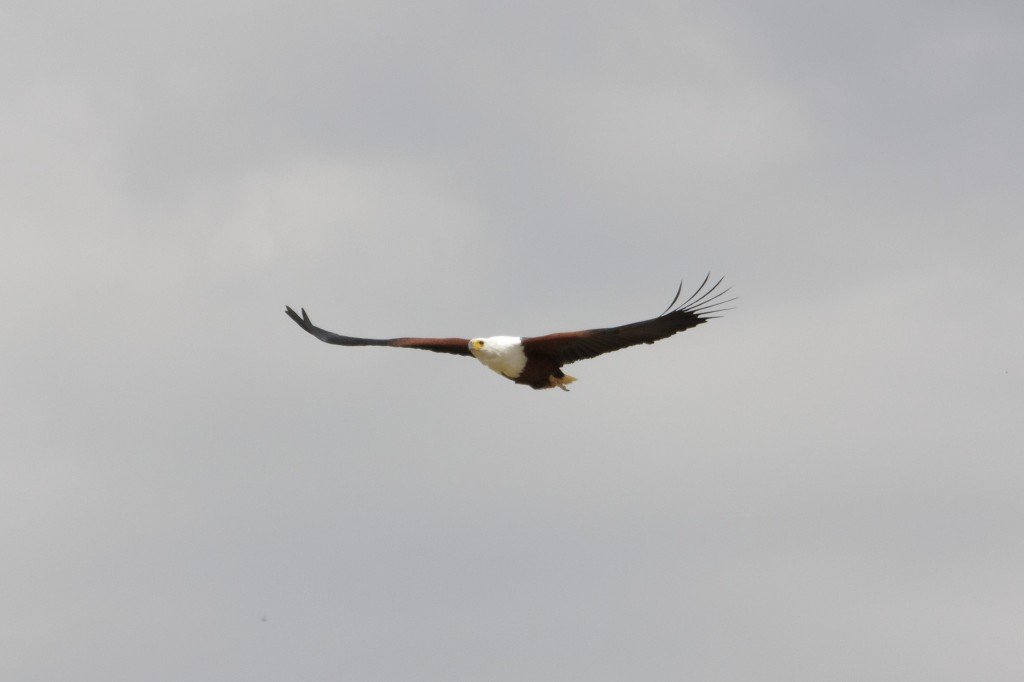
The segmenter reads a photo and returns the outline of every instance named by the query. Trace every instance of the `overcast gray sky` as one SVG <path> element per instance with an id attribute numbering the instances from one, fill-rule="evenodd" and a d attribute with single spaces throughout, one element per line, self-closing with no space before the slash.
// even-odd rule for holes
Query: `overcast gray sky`
<path id="1" fill-rule="evenodd" d="M 1024 6 L 1019 2 L 715 2 L 650 3 L 6 2 L 0 13 L 0 294 L 4 312 L 0 369 L 0 679 L 29 681 L 210 680 L 1019 680 L 1024 678 L 1024 132 Z M 660 343 L 572 365 L 573 392 L 534 391 L 503 380 L 473 360 L 420 352 L 321 345 L 284 317 L 284 305 L 304 306 L 324 328 L 363 336 L 535 334 L 636 321 L 661 312 L 679 281 L 695 287 L 708 271 L 726 276 L 741 300 L 725 317 Z"/>

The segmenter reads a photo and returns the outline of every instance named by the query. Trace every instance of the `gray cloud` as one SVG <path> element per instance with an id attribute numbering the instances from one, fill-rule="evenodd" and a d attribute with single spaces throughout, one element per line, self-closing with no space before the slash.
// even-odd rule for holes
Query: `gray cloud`
<path id="1" fill-rule="evenodd" d="M 5 10 L 0 47 L 0 198 L 7 248 L 0 252 L 2 446 L 0 616 L 3 679 L 834 679 L 1019 679 L 1023 551 L 1021 290 L 1021 13 L 1015 3 L 822 5 L 741 3 L 486 7 L 471 3 L 265 4 L 13 6 Z M 463 359 L 402 351 L 333 348 L 310 341 L 281 313 L 285 304 L 305 306 L 323 327 L 364 335 L 530 334 L 631 321 L 661 311 L 681 275 L 694 287 L 708 270 L 725 274 L 742 299 L 726 316 L 671 340 L 580 364 L 573 393 L 526 391 Z"/>

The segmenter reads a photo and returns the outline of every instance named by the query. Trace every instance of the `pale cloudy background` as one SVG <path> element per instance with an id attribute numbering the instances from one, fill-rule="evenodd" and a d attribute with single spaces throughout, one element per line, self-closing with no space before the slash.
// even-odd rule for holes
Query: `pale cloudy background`
<path id="1" fill-rule="evenodd" d="M 564 3 L 6 2 L 0 10 L 0 299 L 4 312 L 0 385 L 0 680 L 1019 680 L 1024 678 L 1024 197 L 1024 4 L 972 2 L 790 2 Z M 660 312 L 681 276 L 694 287 L 708 270 L 725 275 L 742 299 L 727 316 L 665 342 L 575 365 L 571 394 L 513 386 L 471 360 L 409 351 L 335 348 L 313 341 L 283 315 L 284 305 L 305 306 L 325 328 L 367 336 L 531 334 L 632 321 Z"/>

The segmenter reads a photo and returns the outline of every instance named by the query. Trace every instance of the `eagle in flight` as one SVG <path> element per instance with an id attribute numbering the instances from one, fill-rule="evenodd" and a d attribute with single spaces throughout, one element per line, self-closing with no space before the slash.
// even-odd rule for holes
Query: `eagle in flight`
<path id="1" fill-rule="evenodd" d="M 387 339 L 372 339 L 341 335 L 315 326 L 303 308 L 298 315 L 290 306 L 285 311 L 302 329 L 324 342 L 344 346 L 386 346 L 417 349 L 474 357 L 490 369 L 515 382 L 537 389 L 558 388 L 568 391 L 567 385 L 577 379 L 562 372 L 563 365 L 643 343 L 650 344 L 701 324 L 728 309 L 721 307 L 733 301 L 736 297 L 724 299 L 730 288 L 719 290 L 722 278 L 708 288 L 710 273 L 698 289 L 683 303 L 676 305 L 682 290 L 681 282 L 672 301 L 662 314 L 654 318 L 621 326 L 557 333 L 534 337 L 497 336 L 472 338 L 431 338 L 403 337 Z"/>

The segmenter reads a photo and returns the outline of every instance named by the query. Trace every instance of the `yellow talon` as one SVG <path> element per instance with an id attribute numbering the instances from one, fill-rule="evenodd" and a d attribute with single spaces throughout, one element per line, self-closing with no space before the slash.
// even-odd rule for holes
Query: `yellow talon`
<path id="1" fill-rule="evenodd" d="M 552 387 L 557 387 L 564 391 L 568 392 L 569 390 L 565 385 L 576 381 L 576 378 L 568 375 L 564 375 L 561 377 L 557 377 L 553 375 L 549 375 L 549 382 Z"/>

